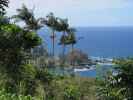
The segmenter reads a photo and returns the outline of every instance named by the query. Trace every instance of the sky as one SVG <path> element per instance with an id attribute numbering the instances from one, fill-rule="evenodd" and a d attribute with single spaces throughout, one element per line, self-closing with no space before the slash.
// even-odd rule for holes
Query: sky
<path id="1" fill-rule="evenodd" d="M 133 0 L 10 0 L 10 4 L 8 9 L 7 11 L 10 16 L 15 14 L 16 12 L 16 10 L 14 9 L 20 8 L 24 3 L 28 8 L 33 9 L 34 9 L 34 14 L 35 12 L 36 17 L 45 17 L 49 12 L 53 12 L 55 15 L 56 16 L 63 18 L 68 18 L 69 22 L 71 26 L 83 27 L 94 26 L 133 26 Z"/>

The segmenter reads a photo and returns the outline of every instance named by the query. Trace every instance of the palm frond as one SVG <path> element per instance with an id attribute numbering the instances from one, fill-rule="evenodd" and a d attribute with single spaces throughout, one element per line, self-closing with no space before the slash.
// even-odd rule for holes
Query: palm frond
<path id="1" fill-rule="evenodd" d="M 0 15 L 4 15 L 5 13 L 5 8 L 8 7 L 9 1 L 10 0 L 0 0 Z"/>
<path id="2" fill-rule="evenodd" d="M 41 19 L 36 19 L 34 15 L 34 13 L 32 9 L 28 9 L 24 4 L 22 7 L 23 8 L 17 9 L 18 14 L 13 16 L 12 18 L 15 19 L 16 22 L 21 21 L 25 23 L 26 25 L 25 27 L 24 25 L 24 29 L 37 31 L 39 29 L 44 26 L 43 25 L 41 22 L 43 22 L 41 20 L 43 19 L 39 20 Z"/>

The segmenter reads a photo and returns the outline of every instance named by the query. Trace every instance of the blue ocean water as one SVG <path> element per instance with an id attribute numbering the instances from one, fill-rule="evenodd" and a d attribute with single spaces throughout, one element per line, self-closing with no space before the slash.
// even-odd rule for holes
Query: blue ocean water
<path id="1" fill-rule="evenodd" d="M 78 72 L 76 73 L 82 77 L 94 77 L 92 78 L 96 77 L 97 73 L 95 69 L 94 70 L 84 71 Z"/>
<path id="2" fill-rule="evenodd" d="M 82 51 L 86 53 L 90 56 L 97 57 L 103 57 L 107 58 L 120 57 L 133 57 L 133 27 L 78 27 L 77 30 L 76 35 L 77 39 L 80 38 L 81 38 L 74 47 L 82 50 Z M 50 31 L 47 30 L 47 29 L 43 29 L 39 31 L 39 35 L 44 39 L 44 42 L 49 50 L 50 52 L 52 47 L 50 37 Z M 98 69 L 101 71 L 94 70 L 79 72 L 78 74 L 83 77 L 97 77 L 95 76 L 99 73 L 97 72 L 104 72 L 104 68 L 105 70 L 107 66 L 105 66 Z M 62 49 L 60 45 L 58 45 L 59 41 L 59 39 L 62 33 L 57 33 L 56 38 L 56 45 L 55 50 L 56 54 L 58 54 L 60 53 Z M 71 46 L 67 46 L 67 50 L 65 51 L 69 51 L 70 47 Z"/>
<path id="3" fill-rule="evenodd" d="M 78 26 L 76 34 L 77 38 L 83 37 L 76 43 L 75 48 L 81 49 L 82 51 L 87 53 L 89 56 L 104 57 L 124 57 L 133 56 L 133 27 L 79 27 Z M 50 52 L 51 44 L 50 37 L 50 32 L 44 28 L 45 29 L 40 30 L 39 33 L 41 35 L 45 42 Z M 55 51 L 58 55 L 61 50 L 62 50 L 60 45 L 58 45 L 59 41 L 59 37 L 61 36 L 61 33 L 56 33 L 58 34 L 56 40 L 56 46 Z M 69 47 L 70 46 L 66 47 L 69 48 Z"/>
<path id="4" fill-rule="evenodd" d="M 83 36 L 84 38 L 77 43 L 77 47 L 80 48 L 87 53 L 92 56 L 105 57 L 122 57 L 133 56 L 133 27 L 96 27 L 92 27 L 90 28 L 78 28 L 78 32 L 77 30 L 79 36 Z"/>

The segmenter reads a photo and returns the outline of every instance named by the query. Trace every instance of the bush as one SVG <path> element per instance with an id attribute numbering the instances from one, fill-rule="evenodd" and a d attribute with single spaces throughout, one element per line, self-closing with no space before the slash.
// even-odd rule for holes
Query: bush
<path id="1" fill-rule="evenodd" d="M 79 100 L 80 98 L 80 92 L 78 88 L 79 87 L 77 87 L 73 85 L 71 85 L 67 86 L 64 90 L 64 100 Z"/>
<path id="2" fill-rule="evenodd" d="M 100 100 L 133 100 L 133 59 L 131 58 L 127 58 L 129 59 L 123 58 L 125 59 L 119 59 L 114 61 L 116 65 L 115 70 L 115 75 L 114 72 L 108 74 L 104 79 L 99 81 L 98 84 L 99 85 L 98 90 L 98 96 Z"/>
<path id="3" fill-rule="evenodd" d="M 29 96 L 31 95 L 26 96 L 13 94 L 5 92 L 5 90 L 0 90 L 0 100 L 33 100 L 33 97 Z"/>

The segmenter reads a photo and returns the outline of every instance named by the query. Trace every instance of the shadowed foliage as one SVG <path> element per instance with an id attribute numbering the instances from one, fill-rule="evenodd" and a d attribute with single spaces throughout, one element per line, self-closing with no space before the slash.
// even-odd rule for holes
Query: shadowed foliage
<path id="1" fill-rule="evenodd" d="M 6 12 L 5 8 L 8 7 L 9 1 L 10 0 L 0 0 L 0 16 L 5 14 Z"/>

